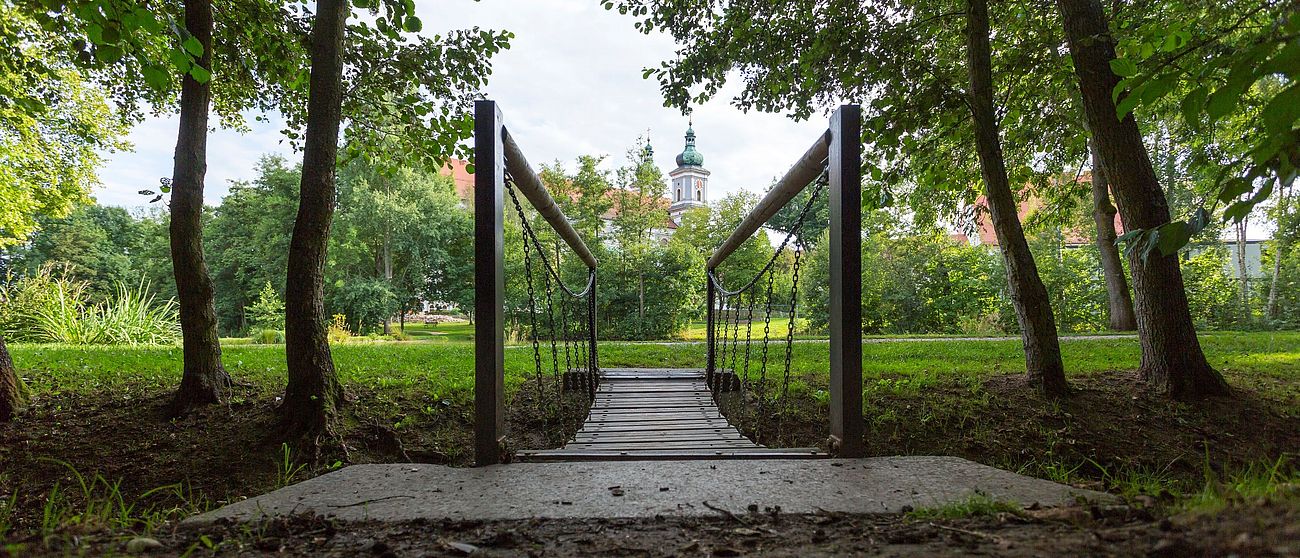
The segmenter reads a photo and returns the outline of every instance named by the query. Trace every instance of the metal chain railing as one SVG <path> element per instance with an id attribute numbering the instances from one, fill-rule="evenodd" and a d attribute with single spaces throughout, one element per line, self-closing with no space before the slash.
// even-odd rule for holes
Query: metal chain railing
<path id="1" fill-rule="evenodd" d="M 505 176 L 505 190 L 520 226 L 523 248 L 523 279 L 526 300 L 520 310 L 526 330 L 521 332 L 527 339 L 532 352 L 532 384 L 530 420 L 539 422 L 546 441 L 534 445 L 554 446 L 562 443 L 581 421 L 586 409 L 574 409 L 573 394 L 581 395 L 587 406 L 593 400 L 599 384 L 596 358 L 591 353 L 593 345 L 592 332 L 587 319 L 569 320 L 570 313 L 585 317 L 593 304 L 595 271 L 589 269 L 586 286 L 577 292 L 565 284 L 557 265 L 553 265 L 517 194 L 513 177 L 507 172 Z M 547 352 L 542 347 L 549 343 L 549 363 Z"/>
<path id="2" fill-rule="evenodd" d="M 802 207 L 785 237 L 759 271 L 736 289 L 727 289 L 718 273 L 711 269 L 707 274 L 716 295 L 716 317 L 711 320 L 707 346 L 709 361 L 716 367 L 710 370 L 709 385 L 715 400 L 732 423 L 738 425 L 745 434 L 763 445 L 777 438 L 784 425 L 791 381 L 801 268 L 804 264 L 807 245 L 800 233 L 828 183 L 829 174 L 824 170 L 813 183 L 812 193 Z M 769 381 L 769 347 L 775 310 L 784 313 L 787 319 L 779 388 Z M 777 265 L 788 249 L 793 253 L 788 270 L 790 283 L 788 299 L 784 305 L 776 300 L 777 274 L 786 272 Z M 760 301 L 763 307 L 763 325 L 761 341 L 754 338 L 754 313 Z M 756 359 L 751 358 L 756 350 L 752 344 L 762 343 Z M 743 360 L 738 359 L 742 342 L 745 355 Z M 739 337 L 742 327 L 745 331 L 743 343 Z M 761 286 L 766 275 L 766 286 Z"/>

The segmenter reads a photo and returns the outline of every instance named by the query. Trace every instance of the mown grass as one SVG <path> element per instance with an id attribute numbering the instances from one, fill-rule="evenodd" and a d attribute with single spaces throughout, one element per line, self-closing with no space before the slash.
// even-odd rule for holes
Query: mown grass
<path id="1" fill-rule="evenodd" d="M 33 395 L 99 390 L 173 388 L 180 375 L 182 354 L 178 346 L 86 346 L 43 344 L 12 344 L 14 360 Z M 863 362 L 865 389 L 912 394 L 942 383 L 967 382 L 1023 370 L 1024 360 L 1019 339 L 991 341 L 948 340 L 865 343 Z M 344 384 L 387 390 L 418 390 L 443 396 L 469 398 L 473 385 L 473 345 L 460 340 L 440 343 L 343 343 L 331 347 L 336 366 Z M 1294 401 L 1300 394 L 1300 332 L 1264 332 L 1260 333 L 1217 333 L 1201 336 L 1204 349 L 1215 366 L 1231 374 L 1239 384 L 1242 380 Z M 1136 338 L 1111 338 L 1062 341 L 1062 349 L 1068 375 L 1079 376 L 1138 367 L 1140 351 Z M 705 357 L 703 345 L 601 342 L 599 359 L 603 367 L 703 367 Z M 271 387 L 282 385 L 285 377 L 284 346 L 232 345 L 223 350 L 224 365 L 238 381 Z M 827 342 L 807 341 L 792 345 L 791 374 L 816 385 L 830 368 Z M 526 345 L 513 345 L 506 350 L 507 384 L 521 382 L 533 372 L 532 350 Z M 773 341 L 768 346 L 768 372 L 784 370 L 784 343 Z M 755 375 L 762 360 L 761 342 L 750 346 L 750 375 Z M 743 343 L 734 358 L 735 368 L 743 368 L 745 352 Z M 721 367 L 732 368 L 731 357 Z M 543 345 L 544 363 L 549 350 Z"/>

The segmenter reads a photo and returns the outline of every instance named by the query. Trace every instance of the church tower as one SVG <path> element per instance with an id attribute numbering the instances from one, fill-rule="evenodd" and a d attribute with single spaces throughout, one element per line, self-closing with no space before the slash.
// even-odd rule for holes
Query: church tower
<path id="1" fill-rule="evenodd" d="M 703 167 L 703 155 L 695 149 L 696 137 L 692 127 L 688 127 L 685 137 L 685 148 L 676 158 L 677 168 L 669 173 L 671 179 L 669 215 L 676 222 L 680 222 L 680 217 L 688 210 L 698 207 L 706 207 L 708 202 L 707 189 L 710 172 Z"/>

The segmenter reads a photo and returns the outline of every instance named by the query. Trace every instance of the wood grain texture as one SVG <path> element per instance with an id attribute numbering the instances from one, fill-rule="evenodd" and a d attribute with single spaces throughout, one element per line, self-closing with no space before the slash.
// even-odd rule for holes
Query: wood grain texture
<path id="1" fill-rule="evenodd" d="M 705 382 L 705 371 L 701 369 L 637 369 L 602 369 L 602 381 L 588 417 L 581 429 L 562 449 L 522 451 L 518 456 L 522 461 L 572 461 L 646 459 L 707 459 L 788 457 L 805 458 L 826 456 L 813 448 L 783 449 L 765 448 L 744 437 L 719 411 Z"/>

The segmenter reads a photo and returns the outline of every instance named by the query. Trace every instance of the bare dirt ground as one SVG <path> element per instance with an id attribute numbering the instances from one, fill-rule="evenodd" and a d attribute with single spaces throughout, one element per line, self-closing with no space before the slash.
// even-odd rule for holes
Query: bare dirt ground
<path id="1" fill-rule="evenodd" d="M 959 556 L 1141 556 L 1164 557 L 1226 556 L 1300 556 L 1300 510 L 1296 506 L 1262 503 L 1212 516 L 1178 516 L 1157 519 L 1145 511 L 1122 507 L 1108 509 L 1068 508 L 1007 513 L 964 519 L 922 519 L 901 515 L 786 515 L 771 512 L 722 514 L 715 518 L 664 518 L 644 520 L 544 520 L 489 522 L 457 521 L 427 521 L 393 524 L 336 524 L 322 518 L 302 516 L 255 525 L 225 525 L 198 531 L 182 531 L 160 538 L 151 555 L 164 556 L 411 557 L 444 556 L 882 556 L 952 557 Z M 126 553 L 128 542 L 96 542 L 91 539 L 79 546 L 43 549 L 31 555 L 100 554 Z"/>
<path id="2" fill-rule="evenodd" d="M 1045 466 L 1074 467 L 1066 481 L 1085 488 L 1112 490 L 1119 474 L 1137 471 L 1159 481 L 1149 492 L 1156 502 L 1151 512 L 1043 512 L 962 519 L 924 520 L 902 516 L 814 517 L 754 515 L 733 509 L 738 518 L 689 519 L 337 525 L 305 517 L 278 524 L 226 527 L 206 533 L 177 532 L 176 521 L 193 512 L 272 490 L 284 482 L 281 447 L 266 434 L 275 430 L 273 394 L 243 388 L 231 405 L 209 408 L 177 422 L 160 418 L 168 393 L 143 391 L 87 394 L 65 393 L 41 398 L 21 421 L 0 427 L 0 499 L 13 499 L 8 534 L 0 533 L 0 555 L 118 555 L 141 528 L 106 527 L 93 521 L 57 528 L 53 537 L 40 536 L 52 487 L 61 485 L 69 513 L 82 509 L 75 471 L 87 479 L 97 474 L 117 486 L 126 505 L 167 511 L 151 529 L 163 555 L 208 555 L 213 545 L 219 555 L 360 556 L 464 555 L 470 544 L 486 555 L 843 555 L 1009 555 L 1300 556 L 1300 488 L 1279 501 L 1246 501 L 1209 515 L 1182 516 L 1164 486 L 1197 489 L 1206 479 L 1244 463 L 1274 460 L 1300 451 L 1300 421 L 1293 398 L 1240 389 L 1233 398 L 1193 406 L 1170 402 L 1137 389 L 1132 372 L 1117 372 L 1073 379 L 1078 393 L 1063 403 L 1047 402 L 1015 385 L 1015 376 L 997 377 L 981 385 L 988 401 L 975 408 L 967 385 L 940 386 L 916 396 L 882 395 L 872 401 L 870 449 L 874 455 L 954 455 L 1032 475 L 1053 478 Z M 398 430 L 395 419 L 364 405 L 349 405 L 344 411 L 342 430 L 347 450 L 330 453 L 293 474 L 293 482 L 307 479 L 340 464 L 413 461 L 466 466 L 470 435 L 470 409 L 454 405 Z M 801 421 L 797 416 L 785 424 L 795 444 L 824 438 L 822 419 Z M 417 409 L 430 403 L 414 398 L 393 404 Z M 810 399 L 806 416 L 820 417 L 821 409 Z M 180 491 L 147 492 L 174 483 Z"/>

